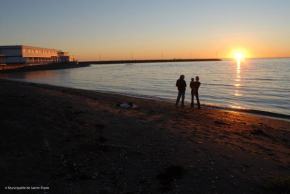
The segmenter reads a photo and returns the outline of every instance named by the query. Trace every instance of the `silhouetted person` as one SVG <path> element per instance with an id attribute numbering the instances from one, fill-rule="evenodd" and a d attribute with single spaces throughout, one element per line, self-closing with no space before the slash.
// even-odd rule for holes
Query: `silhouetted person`
<path id="1" fill-rule="evenodd" d="M 190 86 L 191 90 L 191 108 L 193 108 L 194 104 L 194 99 L 195 92 L 195 88 L 194 84 L 195 86 L 194 79 L 195 78 L 191 78 Z"/>
<path id="2" fill-rule="evenodd" d="M 196 97 L 197 101 L 198 109 L 200 109 L 200 104 L 198 90 L 201 84 L 199 81 L 199 77 L 197 76 L 196 75 L 196 80 L 197 81 L 193 82 L 193 86 L 195 90 L 194 93 L 194 94 L 192 98 L 192 109 L 194 106 L 194 96 Z"/>
<path id="3" fill-rule="evenodd" d="M 185 76 L 184 75 L 180 75 L 180 77 L 177 81 L 176 83 L 176 87 L 178 87 L 178 94 L 176 102 L 176 105 L 177 107 L 180 99 L 180 97 L 182 97 L 182 101 L 181 103 L 183 108 L 184 106 L 184 101 L 185 95 L 186 85 L 187 87 L 185 80 L 184 81 Z"/>

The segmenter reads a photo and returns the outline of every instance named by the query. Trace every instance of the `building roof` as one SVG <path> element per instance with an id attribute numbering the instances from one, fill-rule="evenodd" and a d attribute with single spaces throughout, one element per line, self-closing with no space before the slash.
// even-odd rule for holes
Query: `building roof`
<path id="1" fill-rule="evenodd" d="M 38 49 L 45 49 L 50 50 L 61 51 L 57 49 L 46 48 L 42 47 L 38 47 L 25 45 L 3 45 L 5 46 L 0 46 L 0 48 L 3 48 L 1 49 L 5 48 L 9 49 L 10 48 L 20 48 L 24 47 Z"/>
<path id="2" fill-rule="evenodd" d="M 0 46 L 0 48 L 7 48 L 18 47 L 22 47 L 22 45 L 3 45 L 5 46 Z"/>

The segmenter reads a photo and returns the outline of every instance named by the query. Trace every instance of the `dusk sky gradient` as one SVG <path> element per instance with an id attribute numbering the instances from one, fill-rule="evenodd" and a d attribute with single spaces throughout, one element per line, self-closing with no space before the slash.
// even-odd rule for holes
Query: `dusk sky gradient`
<path id="1" fill-rule="evenodd" d="M 232 56 L 234 50 L 242 50 L 247 57 L 290 57 L 290 0 L 199 0 L 91 0 L 1 0 L 0 9 L 0 45 L 26 45 L 59 49 L 70 52 L 77 60 L 101 60 L 131 59 L 133 54 L 134 59 L 154 59 L 161 58 L 163 53 L 163 58 L 190 58 L 190 53 L 192 58 L 212 58 L 216 57 L 223 58 Z"/>

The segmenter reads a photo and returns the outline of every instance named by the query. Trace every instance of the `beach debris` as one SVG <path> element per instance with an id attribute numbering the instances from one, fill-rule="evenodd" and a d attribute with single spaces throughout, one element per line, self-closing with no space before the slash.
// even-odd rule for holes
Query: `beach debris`
<path id="1" fill-rule="evenodd" d="M 181 179 L 183 177 L 184 173 L 184 168 L 182 166 L 178 165 L 171 165 L 162 172 L 158 174 L 156 178 L 159 180 L 160 185 L 160 189 L 162 192 L 166 192 L 166 191 L 170 190 L 172 183 L 173 182 L 177 179 Z"/>
<path id="2" fill-rule="evenodd" d="M 269 135 L 264 132 L 264 131 L 260 129 L 255 129 L 257 130 L 253 130 L 249 132 L 253 135 L 259 135 L 267 137 L 271 137 Z"/>
<path id="3" fill-rule="evenodd" d="M 228 125 L 226 123 L 218 121 L 214 121 L 214 124 L 217 125 Z"/>
<path id="4" fill-rule="evenodd" d="M 117 103 L 116 105 L 117 107 L 126 108 L 130 108 L 135 109 L 139 107 L 137 106 L 131 102 L 128 103 Z"/>
<path id="5" fill-rule="evenodd" d="M 44 140 L 45 146 L 48 152 L 50 152 L 52 150 L 50 145 L 47 139 Z"/>

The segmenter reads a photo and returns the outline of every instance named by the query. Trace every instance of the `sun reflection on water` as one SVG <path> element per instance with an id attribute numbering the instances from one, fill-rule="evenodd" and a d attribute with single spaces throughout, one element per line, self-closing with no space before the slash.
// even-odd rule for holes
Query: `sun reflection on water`
<path id="1" fill-rule="evenodd" d="M 240 73 L 241 59 L 237 59 L 237 75 L 241 74 Z"/>
<path id="2" fill-rule="evenodd" d="M 248 110 L 245 108 L 240 106 L 230 105 L 229 104 L 230 108 L 244 110 Z"/>
<path id="3" fill-rule="evenodd" d="M 238 97 L 242 96 L 241 92 L 240 94 L 238 89 L 240 88 L 241 85 L 240 83 L 241 79 L 240 74 L 241 67 L 240 69 L 241 63 L 241 59 L 239 58 L 237 58 L 237 63 L 236 78 L 237 76 L 236 81 L 237 82 L 234 86 L 236 87 L 235 94 L 235 96 Z"/>

